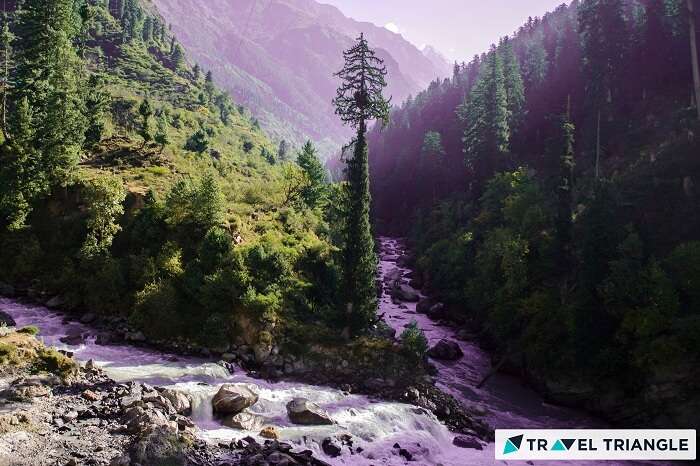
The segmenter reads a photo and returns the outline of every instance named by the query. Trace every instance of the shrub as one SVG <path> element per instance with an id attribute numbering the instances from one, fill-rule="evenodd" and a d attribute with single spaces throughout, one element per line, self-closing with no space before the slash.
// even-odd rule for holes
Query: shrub
<path id="1" fill-rule="evenodd" d="M 423 332 L 418 326 L 416 321 L 414 320 L 405 328 L 400 337 L 402 349 L 409 355 L 416 358 L 421 359 L 424 357 L 428 349 L 428 341 Z"/>
<path id="2" fill-rule="evenodd" d="M 25 326 L 25 327 L 18 329 L 17 332 L 34 336 L 38 335 L 40 331 L 38 327 L 34 326 Z"/>
<path id="3" fill-rule="evenodd" d="M 60 376 L 64 378 L 76 372 L 78 368 L 76 362 L 52 348 L 42 348 L 38 350 L 38 359 L 35 365 L 35 370 L 49 372 Z"/>

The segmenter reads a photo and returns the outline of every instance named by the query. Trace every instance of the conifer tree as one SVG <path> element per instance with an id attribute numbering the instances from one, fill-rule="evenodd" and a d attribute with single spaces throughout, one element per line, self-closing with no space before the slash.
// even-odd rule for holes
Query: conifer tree
<path id="1" fill-rule="evenodd" d="M 2 19 L 2 29 L 0 33 L 0 41 L 2 66 L 2 80 L 0 84 L 2 87 L 2 104 L 0 122 L 3 135 L 7 139 L 7 120 L 9 97 L 11 90 L 11 76 L 12 44 L 14 37 L 9 28 L 9 19 L 6 12 L 3 12 Z"/>
<path id="2" fill-rule="evenodd" d="M 140 134 L 144 140 L 143 147 L 145 147 L 153 138 L 153 133 L 151 117 L 153 116 L 153 111 L 152 107 L 148 98 L 144 99 L 139 108 L 139 114 L 141 117 L 141 127 Z"/>
<path id="3" fill-rule="evenodd" d="M 26 0 L 18 13 L 16 65 L 12 78 L 14 84 L 12 99 L 16 107 L 9 123 L 9 146 L 2 153 L 0 183 L 3 187 L 14 186 L 18 190 L 11 196 L 19 201 L 14 212 L 3 211 L 4 217 L 13 219 L 11 223 L 20 227 L 32 203 L 38 196 L 46 194 L 53 185 L 65 183 L 75 167 L 79 158 L 85 135 L 84 103 L 81 95 L 83 70 L 83 64 L 77 54 L 72 41 L 79 30 L 74 13 L 72 0 Z"/>
<path id="4" fill-rule="evenodd" d="M 199 64 L 195 64 L 192 71 L 193 71 L 193 79 L 195 83 L 198 83 L 201 77 L 201 68 Z"/>
<path id="5" fill-rule="evenodd" d="M 288 154 L 289 150 L 287 141 L 283 139 L 283 140 L 280 141 L 278 149 L 277 159 L 282 162 L 287 160 L 288 158 Z"/>
<path id="6" fill-rule="evenodd" d="M 569 246 L 571 242 L 572 230 L 573 177 L 573 171 L 575 162 L 574 157 L 574 139 L 575 127 L 570 121 L 568 115 L 563 119 L 561 128 L 562 134 L 561 139 L 562 143 L 559 165 L 560 172 L 557 193 L 558 208 L 556 226 L 557 230 L 558 256 L 557 254 L 561 273 L 567 273 L 570 265 L 570 261 Z"/>
<path id="7" fill-rule="evenodd" d="M 510 114 L 508 110 L 508 101 L 502 62 L 500 55 L 493 45 L 482 66 L 481 74 L 467 100 L 458 111 L 460 117 L 466 125 L 463 140 L 467 164 L 475 175 L 476 189 L 485 182 L 502 163 L 503 156 L 509 151 L 510 129 L 509 124 Z"/>
<path id="8" fill-rule="evenodd" d="M 375 282 L 377 263 L 369 217 L 371 200 L 369 182 L 368 150 L 366 136 L 368 122 L 372 120 L 387 121 L 389 116 L 389 102 L 383 97 L 382 92 L 386 85 L 385 77 L 387 72 L 383 62 L 369 46 L 362 33 L 355 46 L 344 52 L 345 65 L 337 75 L 343 81 L 334 101 L 336 113 L 342 121 L 357 130 L 357 135 L 353 142 L 353 156 L 347 162 L 347 197 L 348 201 L 343 250 L 346 312 L 347 312 L 347 328 L 345 332 L 357 334 L 367 328 L 374 318 L 376 313 L 377 296 Z"/>
<path id="9" fill-rule="evenodd" d="M 170 142 L 168 130 L 168 123 L 167 118 L 164 112 L 162 112 L 157 122 L 157 128 L 154 140 L 158 144 L 160 145 L 160 152 L 162 153 L 166 147 Z"/>
<path id="10" fill-rule="evenodd" d="M 89 79 L 86 91 L 85 104 L 86 115 L 88 124 L 85 134 L 85 146 L 89 147 L 100 142 L 104 131 L 105 123 L 105 119 L 111 100 L 110 95 L 104 90 L 104 81 L 98 74 L 93 74 Z"/>
<path id="11" fill-rule="evenodd" d="M 523 118 L 523 111 L 525 100 L 524 86 L 519 62 L 514 52 L 512 41 L 508 37 L 504 38 L 499 47 L 499 52 L 502 56 L 505 85 L 507 100 L 507 106 L 509 113 L 509 124 L 511 132 L 515 132 Z"/>
<path id="12" fill-rule="evenodd" d="M 302 148 L 297 157 L 297 163 L 301 168 L 306 176 L 307 180 L 307 184 L 302 190 L 301 196 L 304 201 L 309 207 L 313 208 L 317 206 L 322 197 L 326 182 L 326 173 L 322 163 L 318 157 L 316 150 L 312 142 L 309 139 Z"/>
<path id="13" fill-rule="evenodd" d="M 171 59 L 173 70 L 178 71 L 184 66 L 185 58 L 184 50 L 180 44 L 175 43 L 173 47 L 173 51 L 171 55 Z"/>
<path id="14" fill-rule="evenodd" d="M 212 71 L 208 71 L 205 78 L 204 90 L 210 102 L 213 100 L 216 90 L 213 79 L 213 75 Z"/>

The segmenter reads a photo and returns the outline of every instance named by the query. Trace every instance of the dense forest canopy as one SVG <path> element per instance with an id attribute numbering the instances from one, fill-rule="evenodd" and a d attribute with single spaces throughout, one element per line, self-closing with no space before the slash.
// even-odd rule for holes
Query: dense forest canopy
<path id="1" fill-rule="evenodd" d="M 677 426 L 691 421 L 681 409 L 667 411 L 676 396 L 697 397 L 696 384 L 690 383 L 697 371 L 700 330 L 698 265 L 700 261 L 700 225 L 697 185 L 700 180 L 697 95 L 694 90 L 698 81 L 694 27 L 698 17 L 691 0 L 580 0 L 562 6 L 540 18 L 532 18 L 511 37 L 505 37 L 471 62 L 455 65 L 453 78 L 433 82 L 429 88 L 393 110 L 388 128 L 376 128 L 369 136 L 374 219 L 378 232 L 409 234 L 417 256 L 417 265 L 430 290 L 448 303 L 452 317 L 480 330 L 505 361 L 528 374 L 532 381 L 561 402 L 577 399 L 593 409 L 610 412 L 631 399 L 637 405 L 625 414 L 628 420 L 671 418 Z M 658 388 L 682 383 L 689 386 L 661 394 Z"/>

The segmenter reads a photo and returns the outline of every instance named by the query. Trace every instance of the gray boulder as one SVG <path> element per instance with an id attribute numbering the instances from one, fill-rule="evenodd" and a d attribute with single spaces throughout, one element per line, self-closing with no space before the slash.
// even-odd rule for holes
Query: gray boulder
<path id="1" fill-rule="evenodd" d="M 411 302 L 419 302 L 420 298 L 419 294 L 416 290 L 405 284 L 397 283 L 392 290 L 392 298 L 400 301 Z"/>
<path id="2" fill-rule="evenodd" d="M 164 389 L 161 393 L 162 396 L 170 402 L 177 414 L 185 415 L 189 415 L 192 409 L 191 402 L 191 398 L 187 395 L 181 392 L 171 389 Z"/>
<path id="3" fill-rule="evenodd" d="M 435 303 L 432 299 L 428 298 L 424 298 L 419 301 L 416 307 L 416 311 L 419 313 L 423 314 L 427 314 L 430 310 L 435 304 Z"/>
<path id="4" fill-rule="evenodd" d="M 65 302 L 63 298 L 59 296 L 54 296 L 45 303 L 46 306 L 50 308 L 58 308 L 62 306 L 63 306 L 64 302 Z"/>
<path id="5" fill-rule="evenodd" d="M 258 401 L 259 397 L 257 393 L 253 390 L 254 386 L 246 384 L 226 384 L 221 387 L 212 400 L 213 409 L 215 413 L 223 415 L 234 415 L 239 413 L 253 405 Z"/>
<path id="6" fill-rule="evenodd" d="M 333 421 L 327 412 L 326 412 L 316 404 L 304 398 L 295 398 L 286 405 L 288 415 L 292 423 L 299 425 L 332 425 Z"/>
<path id="7" fill-rule="evenodd" d="M 234 415 L 228 416 L 223 420 L 223 424 L 228 427 L 236 429 L 258 432 L 266 425 L 266 419 L 258 415 L 245 411 Z"/>
<path id="8" fill-rule="evenodd" d="M 16 321 L 8 314 L 2 311 L 0 311 L 0 326 L 15 327 L 16 325 Z"/>
<path id="9" fill-rule="evenodd" d="M 464 354 L 460 347 L 456 342 L 442 338 L 436 345 L 429 349 L 427 354 L 434 359 L 452 361 L 460 359 Z"/>
<path id="10" fill-rule="evenodd" d="M 454 445 L 460 448 L 467 448 L 472 449 L 483 450 L 483 446 L 479 440 L 474 437 L 461 435 L 453 438 L 453 445 Z"/>
<path id="11" fill-rule="evenodd" d="M 445 305 L 442 303 L 436 303 L 429 308 L 425 313 L 429 317 L 434 320 L 444 319 L 447 315 Z"/>
<path id="12" fill-rule="evenodd" d="M 189 464 L 185 454 L 185 446 L 178 436 L 177 433 L 165 428 L 159 427 L 150 432 L 140 440 L 132 447 L 131 454 L 131 464 L 170 466 L 184 466 Z"/>

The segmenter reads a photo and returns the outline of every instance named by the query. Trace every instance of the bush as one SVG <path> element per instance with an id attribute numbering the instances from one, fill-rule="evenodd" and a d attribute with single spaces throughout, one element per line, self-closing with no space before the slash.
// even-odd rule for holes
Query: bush
<path id="1" fill-rule="evenodd" d="M 423 332 L 418 326 L 416 321 L 412 321 L 405 329 L 400 336 L 402 350 L 407 354 L 418 359 L 423 359 L 428 349 L 428 341 Z"/>
<path id="2" fill-rule="evenodd" d="M 43 371 L 55 374 L 64 378 L 76 372 L 78 368 L 76 362 L 52 348 L 42 348 L 38 350 L 38 360 L 35 366 L 35 371 Z"/>
<path id="3" fill-rule="evenodd" d="M 25 326 L 25 327 L 18 329 L 17 332 L 34 336 L 38 335 L 40 331 L 38 327 L 34 326 Z"/>

